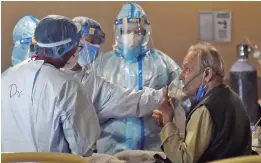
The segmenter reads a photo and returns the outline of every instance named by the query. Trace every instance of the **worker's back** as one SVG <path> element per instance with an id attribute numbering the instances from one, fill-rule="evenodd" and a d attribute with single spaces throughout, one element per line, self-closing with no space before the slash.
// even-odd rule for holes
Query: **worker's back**
<path id="1" fill-rule="evenodd" d="M 99 132 L 99 126 L 97 126 L 96 132 L 88 127 L 94 127 L 95 122 L 97 122 L 92 104 L 85 100 L 81 100 L 86 102 L 86 106 L 90 105 L 90 110 L 78 106 L 77 111 L 75 108 L 77 107 L 74 100 L 77 100 L 77 92 L 81 89 L 80 85 L 72 76 L 68 75 L 51 65 L 47 64 L 43 64 L 43 61 L 33 61 L 27 64 L 12 67 L 2 79 L 2 134 L 2 152 L 60 152 L 71 153 L 71 152 L 82 155 L 86 155 L 88 150 L 92 147 L 91 142 L 96 142 L 92 139 L 97 139 Z M 76 124 L 76 121 L 71 122 L 70 117 L 74 117 L 78 115 L 78 121 L 81 120 L 80 115 L 86 116 L 85 119 L 93 122 L 92 125 L 88 124 L 84 125 L 89 132 L 93 134 L 93 137 L 88 137 L 89 144 L 82 143 L 78 145 L 75 141 L 78 140 L 78 133 L 73 131 L 71 128 L 71 123 Z M 83 130 L 82 128 L 76 130 L 84 131 Z M 50 74 L 52 74 L 53 78 L 50 78 Z M 86 140 L 88 135 L 84 135 Z M 85 145 L 85 148 L 80 147 Z"/>

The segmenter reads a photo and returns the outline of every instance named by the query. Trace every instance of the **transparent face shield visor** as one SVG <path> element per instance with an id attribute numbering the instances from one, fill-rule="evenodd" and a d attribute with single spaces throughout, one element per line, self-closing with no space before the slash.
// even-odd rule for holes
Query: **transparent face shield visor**
<path id="1" fill-rule="evenodd" d="M 83 48 L 81 52 L 79 54 L 78 64 L 82 67 L 87 69 L 91 72 L 94 72 L 95 70 L 95 62 L 97 58 L 101 58 L 102 57 L 98 57 L 102 55 L 102 51 L 100 48 L 101 44 L 104 43 L 105 35 L 100 29 L 90 28 L 83 28 L 83 36 L 80 42 L 80 44 Z"/>
<path id="2" fill-rule="evenodd" d="M 26 60 L 29 60 L 34 54 L 35 56 L 35 42 L 34 37 L 27 37 L 29 38 L 24 38 L 16 41 L 13 48 L 12 55 L 12 64 L 15 65 Z"/>
<path id="3" fill-rule="evenodd" d="M 146 30 L 138 24 L 125 24 L 121 26 L 120 31 L 120 36 L 122 41 L 123 55 L 126 56 L 128 55 L 129 50 L 134 49 L 140 49 L 141 51 L 140 47 L 142 47 L 142 42 L 144 37 L 146 33 Z"/>
<path id="4" fill-rule="evenodd" d="M 150 26 L 148 21 L 143 18 L 142 19 L 138 18 L 122 18 L 124 19 L 119 19 L 115 21 L 115 27 L 114 25 L 115 33 L 115 42 L 114 49 L 119 50 L 121 53 L 121 57 L 126 57 L 132 55 L 134 55 L 134 57 L 137 57 L 138 53 L 143 50 L 144 47 L 147 47 L 149 41 L 150 35 Z M 132 53 L 134 54 L 129 54 Z"/>
<path id="5" fill-rule="evenodd" d="M 18 21 L 13 30 L 13 42 L 15 43 L 19 41 L 21 41 L 21 44 L 28 42 L 28 41 L 34 34 L 35 29 L 39 22 L 40 21 L 33 16 L 31 15 L 26 15 Z"/>
<path id="6" fill-rule="evenodd" d="M 43 43 L 36 41 L 37 46 L 41 47 L 42 48 L 46 48 L 52 50 L 52 51 L 51 55 L 47 55 L 44 57 L 57 58 L 55 59 L 61 58 L 68 52 L 74 48 L 77 47 L 76 51 L 68 60 L 63 68 L 67 69 L 68 68 L 75 64 L 77 60 L 74 58 L 77 58 L 78 52 L 81 51 L 82 47 L 78 45 L 79 42 L 82 36 L 81 25 L 77 23 L 73 23 L 76 25 L 77 31 L 75 35 L 70 38 L 57 42 L 52 42 L 52 40 L 49 41 L 52 43 Z"/>
<path id="7" fill-rule="evenodd" d="M 40 21 L 31 15 L 26 15 L 18 21 L 13 30 L 13 38 L 14 46 L 13 48 L 11 60 L 12 60 L 12 64 L 15 65 L 26 60 L 32 56 L 33 54 L 31 50 L 30 52 L 31 45 L 35 43 L 33 36 L 36 27 L 39 22 Z"/>

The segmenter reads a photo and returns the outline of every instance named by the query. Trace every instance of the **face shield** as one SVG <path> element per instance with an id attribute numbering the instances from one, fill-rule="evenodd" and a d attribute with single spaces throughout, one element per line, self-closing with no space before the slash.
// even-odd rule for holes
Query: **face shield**
<path id="1" fill-rule="evenodd" d="M 77 62 L 74 58 L 76 54 L 77 57 L 78 52 L 81 51 L 82 47 L 78 45 L 79 42 L 82 36 L 82 34 L 81 25 L 76 23 L 71 22 L 70 19 L 66 19 L 66 18 L 60 16 L 60 17 L 56 18 L 45 18 L 48 20 L 43 20 L 41 21 L 46 21 L 41 24 L 41 22 L 39 23 L 38 28 L 36 28 L 35 36 L 36 44 L 36 53 L 37 57 L 41 57 L 46 59 L 47 60 L 49 59 L 47 58 L 54 59 L 62 59 L 64 63 L 66 64 L 62 66 L 62 62 L 59 68 L 65 67 L 63 66 L 70 67 L 67 65 L 73 65 Z M 61 36 L 58 32 L 56 33 L 52 33 L 52 36 L 48 35 L 48 28 L 50 28 L 46 26 L 52 26 L 50 25 L 54 24 L 54 26 L 62 25 L 64 26 L 63 31 L 60 32 L 65 34 L 66 35 L 70 35 L 72 36 L 65 38 L 67 39 L 62 39 L 67 36 Z M 75 47 L 77 47 L 76 52 L 76 53 L 71 56 L 65 56 L 65 53 L 66 54 Z M 61 19 L 59 18 L 64 18 L 61 20 L 67 20 L 63 22 L 62 23 L 64 24 L 58 24 L 61 23 L 61 22 L 55 20 L 57 19 Z"/>
<path id="2" fill-rule="evenodd" d="M 28 38 L 31 38 L 31 40 L 34 34 L 35 30 L 35 29 L 39 22 L 40 21 L 33 16 L 31 15 L 26 15 L 18 21 L 13 30 L 13 42 L 16 43 L 18 41 L 22 40 L 23 43 L 28 42 Z"/>
<path id="3" fill-rule="evenodd" d="M 15 42 L 12 53 L 12 64 L 15 65 L 21 62 L 22 62 L 32 56 L 30 50 L 30 46 L 32 42 L 32 38 L 26 38 Z"/>
<path id="4" fill-rule="evenodd" d="M 83 48 L 79 54 L 78 64 L 82 67 L 84 67 L 91 71 L 93 70 L 95 66 L 94 65 L 96 58 L 101 54 L 100 50 L 100 46 L 103 42 L 104 44 L 105 35 L 103 31 L 99 29 L 94 28 L 90 28 L 84 27 L 83 30 L 83 37 L 80 42 L 80 44 Z"/>
<path id="5" fill-rule="evenodd" d="M 39 22 L 40 21 L 31 15 L 26 15 L 18 21 L 13 30 L 13 38 L 14 46 L 13 48 L 11 60 L 12 60 L 12 65 L 15 65 L 21 62 L 22 62 L 30 57 L 31 57 L 30 46 L 32 43 L 34 32 L 36 27 Z"/>
<path id="6" fill-rule="evenodd" d="M 146 18 L 147 17 L 142 17 L 144 18 L 127 18 L 119 19 L 115 21 L 115 32 L 116 42 L 115 49 L 114 49 L 119 56 L 123 58 L 126 62 L 133 62 L 138 61 L 139 57 L 143 57 L 147 53 L 148 49 L 148 44 L 150 37 L 150 33 L 151 29 L 150 28 L 150 24 Z"/>

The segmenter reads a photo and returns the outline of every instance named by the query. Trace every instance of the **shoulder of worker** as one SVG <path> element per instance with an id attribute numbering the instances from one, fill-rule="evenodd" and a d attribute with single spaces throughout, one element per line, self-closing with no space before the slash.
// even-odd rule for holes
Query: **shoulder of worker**
<path id="1" fill-rule="evenodd" d="M 3 77 L 7 75 L 9 70 L 10 70 L 11 67 L 7 68 L 4 72 L 1 73 L 1 77 Z"/>
<path id="2" fill-rule="evenodd" d="M 95 60 L 94 65 L 94 70 L 98 76 L 104 76 L 104 70 L 105 72 L 110 70 L 111 68 L 116 67 L 121 65 L 120 63 L 122 62 L 122 58 L 117 55 L 116 54 L 112 49 L 111 51 L 110 51 L 100 54 L 99 55 Z"/>
<path id="3" fill-rule="evenodd" d="M 112 50 L 110 51 L 108 51 L 104 53 L 97 55 L 99 56 L 95 59 L 95 66 L 99 66 L 101 65 L 97 64 L 96 63 L 106 62 L 111 59 L 113 58 L 114 59 L 118 58 L 118 57 L 114 51 Z"/>
<path id="4" fill-rule="evenodd" d="M 18 72 L 19 74 L 20 72 L 19 71 L 21 67 L 22 67 L 28 63 L 28 60 L 26 60 L 13 66 L 8 67 L 5 71 L 1 73 L 1 77 L 2 79 L 6 77 L 8 78 L 10 74 L 11 76 Z"/>
<path id="5" fill-rule="evenodd" d="M 74 77 L 73 78 L 73 73 L 68 73 L 69 70 L 64 71 L 64 70 L 54 68 L 53 66 L 46 64 L 44 64 L 41 70 L 42 73 L 46 73 L 50 72 L 49 73 L 48 75 L 52 76 L 52 77 L 57 79 L 55 80 L 64 81 L 72 81 L 72 82 L 76 81 Z"/>
<path id="6" fill-rule="evenodd" d="M 100 57 L 104 57 L 102 58 L 107 57 L 116 56 L 116 52 L 115 54 L 114 50 L 110 50 L 110 51 L 105 52 L 100 55 L 98 56 Z"/>
<path id="7" fill-rule="evenodd" d="M 40 72 L 41 76 L 42 76 L 41 79 L 42 80 L 47 80 L 51 82 L 54 88 L 57 92 L 64 91 L 65 89 L 69 91 L 76 92 L 80 87 L 81 89 L 82 85 L 74 76 L 59 69 L 57 69 L 52 66 L 48 64 L 44 64 Z M 44 81 L 40 81 L 42 82 Z"/>
<path id="8" fill-rule="evenodd" d="M 169 69 L 178 70 L 180 70 L 180 68 L 178 64 L 170 57 L 165 53 L 157 49 L 151 48 L 151 54 L 154 56 L 159 56 L 163 61 Z"/>
<path id="9" fill-rule="evenodd" d="M 151 54 L 153 55 L 157 55 L 164 58 L 164 59 L 167 58 L 171 59 L 167 54 L 162 51 L 158 49 L 152 48 L 150 48 Z"/>
<path id="10" fill-rule="evenodd" d="M 89 74 L 87 70 L 84 68 L 80 70 L 76 71 L 73 71 L 69 69 L 64 69 L 62 68 L 61 70 L 66 73 L 72 76 L 77 79 L 77 81 L 81 82 L 81 81 L 84 76 Z"/>

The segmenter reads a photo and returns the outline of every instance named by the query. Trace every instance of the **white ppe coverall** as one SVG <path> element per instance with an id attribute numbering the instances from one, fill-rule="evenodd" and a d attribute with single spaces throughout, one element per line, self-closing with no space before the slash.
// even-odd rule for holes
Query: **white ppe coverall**
<path id="1" fill-rule="evenodd" d="M 26 64 L 22 63 L 10 68 L 8 72 L 2 77 L 2 97 L 1 101 L 2 113 L 2 137 L 1 146 L 2 152 L 56 152 L 71 153 L 83 156 L 90 156 L 95 147 L 95 143 L 100 135 L 100 128 L 97 116 L 94 108 L 87 96 L 81 84 L 74 78 L 51 65 L 41 60 L 36 60 Z"/>

